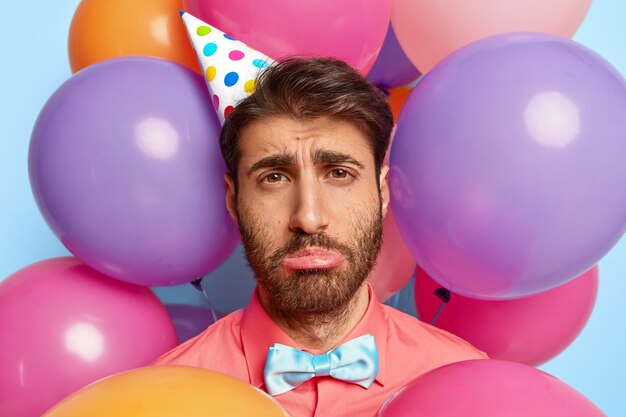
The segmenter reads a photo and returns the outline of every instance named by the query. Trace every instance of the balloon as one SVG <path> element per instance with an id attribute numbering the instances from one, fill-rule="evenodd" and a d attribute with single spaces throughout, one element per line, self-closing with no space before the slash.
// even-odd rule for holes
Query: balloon
<path id="1" fill-rule="evenodd" d="M 526 31 L 547 33 L 571 38 L 578 28 L 589 10 L 591 0 L 479 0 L 469 2 L 465 0 L 395 0 L 393 4 L 392 17 L 392 24 L 399 43 L 411 62 L 423 73 L 430 71 L 432 67 L 452 52 L 474 41 L 493 35 L 508 32 Z"/>
<path id="2" fill-rule="evenodd" d="M 404 243 L 396 224 L 392 211 L 390 209 L 383 221 L 383 243 L 374 268 L 368 278 L 379 300 L 383 302 L 389 298 L 403 287 L 411 277 L 415 269 L 416 263 L 407 247 Z"/>
<path id="3" fill-rule="evenodd" d="M 514 361 L 537 366 L 553 358 L 569 346 L 583 329 L 589 318 L 594 306 L 598 288 L 598 268 L 594 267 L 579 277 L 556 288 L 528 297 L 511 300 L 477 300 L 453 294 L 437 319 L 435 325 L 464 339 L 493 358 Z M 421 268 L 416 274 L 415 299 L 418 315 L 423 321 L 431 322 L 442 302 L 433 292 L 439 287 Z"/>
<path id="4" fill-rule="evenodd" d="M 538 33 L 513 33 L 481 40 L 456 52 L 421 79 L 409 97 L 400 115 L 391 154 L 391 179 L 392 207 L 403 238 L 418 263 L 435 281 L 455 293 L 479 299 L 501 299 L 523 297 L 553 288 L 586 271 L 598 262 L 620 238 L 626 228 L 626 169 L 623 156 L 626 152 L 626 84 L 620 74 L 598 55 L 573 41 Z"/>
<path id="5" fill-rule="evenodd" d="M 32 132 L 29 160 L 31 185 L 41 212 L 51 228 L 70 252 L 92 267 L 110 276 L 133 283 L 148 285 L 171 285 L 190 281 L 202 276 L 226 259 L 238 241 L 238 233 L 225 209 L 223 175 L 225 169 L 218 145 L 219 124 L 202 78 L 184 67 L 165 60 L 146 57 L 111 59 L 91 66 L 73 76 L 56 91 L 43 108 Z"/>
<path id="6" fill-rule="evenodd" d="M 557 416 L 580 417 L 599 417 L 604 415 L 594 404 L 571 387 L 553 376 L 529 366 L 513 362 L 497 360 L 470 360 L 450 364 L 436 369 L 419 377 L 401 389 L 386 402 L 378 413 L 378 417 L 412 417 L 417 416 L 440 417 L 456 417 L 460 416 L 475 417 L 550 417 Z"/>
<path id="7" fill-rule="evenodd" d="M 207 417 L 211 416 L 230 417 L 254 416 L 259 417 L 289 417 L 277 401 L 253 386 L 229 376 L 200 368 L 184 366 L 154 366 L 124 372 L 104 379 L 86 387 L 67 398 L 46 413 L 43 417 L 73 417 L 77 416 L 106 417 L 130 416 L 135 417 Z"/>
<path id="8" fill-rule="evenodd" d="M 388 26 L 391 12 L 391 0 L 319 0 L 312 2 L 294 2 L 279 0 L 268 0 L 261 2 L 254 0 L 183 0 L 184 9 L 209 24 L 214 26 L 274 59 L 296 54 L 301 55 L 328 56 L 342 59 L 366 75 L 374 63 L 383 43 Z"/>
<path id="9" fill-rule="evenodd" d="M 399 87 L 391 90 L 389 96 L 387 97 L 387 101 L 392 111 L 395 120 L 397 121 L 402 108 L 412 90 L 411 88 L 405 87 Z"/>
<path id="10" fill-rule="evenodd" d="M 408 84 L 415 80 L 420 76 L 420 72 L 416 69 L 406 56 L 400 46 L 390 23 L 382 48 L 373 66 L 367 76 L 369 80 L 386 90 Z"/>
<path id="11" fill-rule="evenodd" d="M 173 325 L 164 307 L 148 288 L 129 284 L 105 276 L 70 256 L 42 261 L 21 269 L 0 283 L 0 338 L 2 345 L 0 354 L 0 416 L 39 417 L 43 412 L 69 394 L 91 382 L 120 371 L 146 365 L 162 354 L 176 346 L 177 342 Z"/>
<path id="12" fill-rule="evenodd" d="M 174 325 L 179 343 L 182 343 L 202 332 L 210 325 L 219 319 L 216 312 L 211 307 L 201 307 L 192 305 L 178 304 L 166 304 L 165 306 L 171 318 Z"/>
<path id="13" fill-rule="evenodd" d="M 134 55 L 146 55 L 168 59 L 199 73 L 200 69 L 179 14 L 181 4 L 180 0 L 161 0 L 139 1 L 115 0 L 84 0 L 79 3 L 70 26 L 68 46 L 69 58 L 72 72 L 76 72 L 85 67 L 106 59 Z"/>

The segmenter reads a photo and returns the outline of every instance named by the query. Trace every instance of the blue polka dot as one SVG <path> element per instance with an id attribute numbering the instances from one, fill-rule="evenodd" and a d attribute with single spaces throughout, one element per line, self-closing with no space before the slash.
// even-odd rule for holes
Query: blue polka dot
<path id="1" fill-rule="evenodd" d="M 263 59 L 254 59 L 253 61 L 253 65 L 258 68 L 264 68 L 268 66 L 269 65 L 267 61 Z"/>
<path id="2" fill-rule="evenodd" d="M 217 50 L 217 46 L 216 44 L 211 42 L 206 45 L 205 46 L 203 49 L 203 54 L 208 57 L 213 55 L 216 51 Z"/>
<path id="3" fill-rule="evenodd" d="M 228 35 L 229 34 L 224 34 L 224 37 L 227 39 L 231 40 L 235 40 L 237 39 L 233 37 Z"/>
<path id="4" fill-rule="evenodd" d="M 227 87 L 231 87 L 237 83 L 239 79 L 239 75 L 235 72 L 230 72 L 224 77 L 224 82 Z"/>

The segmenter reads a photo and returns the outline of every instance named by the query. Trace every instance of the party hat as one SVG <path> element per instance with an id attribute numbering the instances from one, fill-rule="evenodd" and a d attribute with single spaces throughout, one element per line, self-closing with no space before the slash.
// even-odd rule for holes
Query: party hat
<path id="1" fill-rule="evenodd" d="M 204 74 L 207 85 L 212 96 L 214 106 L 220 121 L 223 125 L 225 119 L 232 111 L 238 102 L 254 92 L 255 86 L 255 80 L 260 70 L 273 62 L 270 58 L 188 13 L 181 10 L 181 16 L 186 26 L 189 37 L 191 41 Z"/>

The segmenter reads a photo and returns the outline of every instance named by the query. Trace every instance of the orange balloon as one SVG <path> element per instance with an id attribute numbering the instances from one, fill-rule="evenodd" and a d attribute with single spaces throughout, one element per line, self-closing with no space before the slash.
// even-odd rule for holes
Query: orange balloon
<path id="1" fill-rule="evenodd" d="M 147 1 L 125 0 L 82 0 L 76 10 L 71 24 L 68 43 L 71 71 L 76 72 L 85 67 L 106 59 L 132 55 L 144 55 L 164 58 L 182 65 L 200 74 L 200 69 L 179 13 L 182 6 L 181 0 L 151 0 Z"/>
<path id="2" fill-rule="evenodd" d="M 407 87 L 399 87 L 391 90 L 387 102 L 391 108 L 394 119 L 396 122 L 403 106 L 412 90 L 411 88 Z"/>
<path id="3" fill-rule="evenodd" d="M 184 366 L 156 366 L 136 369 L 114 375 L 96 382 L 72 394 L 47 412 L 43 417 L 120 417 L 205 417 L 209 416 L 232 417 L 289 417 L 276 400 L 253 386 L 229 376 L 200 368 Z"/>

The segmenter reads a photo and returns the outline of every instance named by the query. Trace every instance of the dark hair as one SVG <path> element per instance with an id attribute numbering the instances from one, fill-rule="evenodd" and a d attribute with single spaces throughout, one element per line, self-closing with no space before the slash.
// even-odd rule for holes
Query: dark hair
<path id="1" fill-rule="evenodd" d="M 393 124 L 393 116 L 382 92 L 370 83 L 346 63 L 332 58 L 313 58 L 289 57 L 275 62 L 257 76 L 255 92 L 241 101 L 226 119 L 220 134 L 220 148 L 228 170 L 237 185 L 237 167 L 240 156 L 238 141 L 240 134 L 247 125 L 255 121 L 277 116 L 287 116 L 297 119 L 312 119 L 325 117 L 340 119 L 355 123 L 369 139 L 374 157 L 377 182 L 389 143 Z"/>

